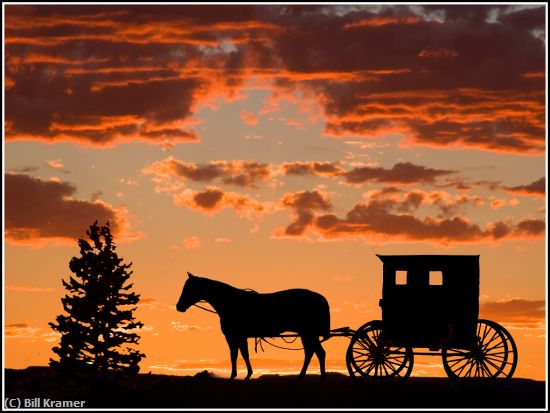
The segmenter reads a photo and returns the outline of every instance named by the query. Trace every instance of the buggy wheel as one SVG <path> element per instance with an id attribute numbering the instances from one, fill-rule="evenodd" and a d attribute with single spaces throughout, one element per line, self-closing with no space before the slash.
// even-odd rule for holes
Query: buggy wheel
<path id="1" fill-rule="evenodd" d="M 354 380 L 372 383 L 398 383 L 408 378 L 411 373 L 413 365 L 413 353 L 411 347 L 397 347 L 393 346 L 386 340 L 381 321 L 371 321 L 356 331 L 352 338 L 346 354 L 346 363 L 349 374 Z"/>
<path id="2" fill-rule="evenodd" d="M 477 332 L 476 343 L 473 348 L 468 349 L 460 348 L 443 348 L 442 355 L 444 368 L 449 378 L 462 387 L 480 388 L 494 387 L 503 384 L 511 378 L 517 366 L 517 350 L 516 345 L 510 333 L 503 327 L 497 323 L 489 320 L 479 320 L 477 324 Z"/>

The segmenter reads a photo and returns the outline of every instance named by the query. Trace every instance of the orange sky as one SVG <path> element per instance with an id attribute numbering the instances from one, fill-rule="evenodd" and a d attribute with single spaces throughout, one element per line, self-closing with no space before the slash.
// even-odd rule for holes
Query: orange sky
<path id="1" fill-rule="evenodd" d="M 5 6 L 4 231 L 4 365 L 15 368 L 47 364 L 57 338 L 46 324 L 61 312 L 62 278 L 69 276 L 68 261 L 79 252 L 76 241 L 94 220 L 111 221 L 120 255 L 133 264 L 135 287 L 143 299 L 135 315 L 144 322 L 142 371 L 189 374 L 206 368 L 228 376 L 229 353 L 216 316 L 194 309 L 182 315 L 174 310 L 187 271 L 262 292 L 298 287 L 318 291 L 330 301 L 332 327 L 357 327 L 380 316 L 381 264 L 375 254 L 473 254 L 481 256 L 480 315 L 508 327 L 520 350 L 516 376 L 544 380 L 546 368 L 546 48 L 545 5 L 522 6 L 379 6 L 375 5 L 261 6 L 128 6 L 77 5 Z M 270 349 L 252 356 L 256 372 L 298 372 L 303 353 Z M 343 371 L 347 340 L 337 337 L 326 343 L 328 370 Z M 439 358 L 415 361 L 414 375 L 444 375 Z"/>

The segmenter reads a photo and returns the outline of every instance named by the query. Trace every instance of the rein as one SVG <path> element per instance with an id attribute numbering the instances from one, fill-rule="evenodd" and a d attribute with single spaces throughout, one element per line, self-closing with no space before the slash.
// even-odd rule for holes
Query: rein
<path id="1" fill-rule="evenodd" d="M 270 346 L 285 350 L 291 350 L 295 351 L 299 350 L 303 350 L 303 347 L 297 348 L 293 348 L 280 346 L 273 343 L 269 341 L 264 337 L 256 337 L 255 340 L 255 353 L 259 352 L 258 351 L 258 344 L 263 353 L 264 351 L 265 353 L 262 342 L 264 342 L 270 345 Z M 292 343 L 295 341 L 298 336 L 296 336 L 296 338 L 290 342 L 288 342 L 282 337 L 284 341 L 288 343 Z"/>
<path id="2" fill-rule="evenodd" d="M 201 306 L 197 304 L 193 304 L 193 306 L 195 306 L 201 309 L 211 313 L 218 314 L 215 310 L 212 310 L 205 307 Z"/>
<path id="3" fill-rule="evenodd" d="M 280 346 L 273 343 L 267 340 L 267 338 L 263 337 L 256 337 L 255 340 L 255 351 L 257 354 L 258 350 L 257 352 L 258 344 L 263 353 L 264 351 L 265 353 L 262 342 L 264 342 L 270 345 L 270 346 L 285 350 L 291 350 L 295 351 L 297 350 L 301 350 L 305 349 L 303 347 L 297 348 L 293 348 Z M 276 337 L 274 338 L 281 338 L 286 343 L 291 344 L 295 342 L 298 337 L 298 335 L 296 335 L 293 340 L 287 341 L 284 336 Z M 325 338 L 319 341 L 321 343 L 328 340 L 328 338 Z"/>

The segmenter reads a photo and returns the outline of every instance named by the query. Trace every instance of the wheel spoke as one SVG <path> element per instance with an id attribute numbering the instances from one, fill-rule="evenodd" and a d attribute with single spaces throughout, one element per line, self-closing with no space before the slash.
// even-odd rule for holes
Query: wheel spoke
<path id="1" fill-rule="evenodd" d="M 449 367 L 452 368 L 456 366 L 460 363 L 464 363 L 465 366 L 470 360 L 471 359 L 460 359 L 458 360 L 457 360 L 452 363 L 448 363 Z"/>
<path id="2" fill-rule="evenodd" d="M 457 353 L 455 354 L 449 354 L 448 357 L 457 357 L 463 355 L 467 355 L 471 354 L 471 351 L 469 350 L 465 350 L 454 348 L 447 350 L 450 352 Z"/>
<path id="3" fill-rule="evenodd" d="M 486 364 L 482 361 L 481 360 L 480 364 L 485 372 L 487 373 L 487 377 L 492 377 L 493 375 L 490 371 L 490 370 Z"/>

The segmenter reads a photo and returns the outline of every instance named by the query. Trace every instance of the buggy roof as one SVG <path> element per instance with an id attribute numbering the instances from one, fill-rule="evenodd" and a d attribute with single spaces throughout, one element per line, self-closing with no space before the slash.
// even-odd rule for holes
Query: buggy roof
<path id="1" fill-rule="evenodd" d="M 445 267 L 449 265 L 465 265 L 477 263 L 479 262 L 479 255 L 377 255 L 384 264 L 397 265 L 428 267 Z"/>

